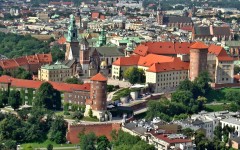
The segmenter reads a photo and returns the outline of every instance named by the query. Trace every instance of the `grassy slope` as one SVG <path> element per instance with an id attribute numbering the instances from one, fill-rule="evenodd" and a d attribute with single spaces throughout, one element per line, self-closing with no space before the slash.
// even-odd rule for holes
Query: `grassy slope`
<path id="1" fill-rule="evenodd" d="M 240 92 L 240 88 L 222 88 L 224 89 L 217 90 L 213 90 L 209 93 L 207 94 L 206 98 L 207 98 L 209 102 L 215 102 L 213 101 L 218 102 L 227 102 L 225 99 L 224 94 L 225 96 L 225 93 L 231 90 L 235 90 Z"/>
<path id="2" fill-rule="evenodd" d="M 72 147 L 76 145 L 72 144 L 57 144 L 54 142 L 47 140 L 45 142 L 41 143 L 29 143 L 23 144 L 20 146 L 24 148 L 22 149 L 27 149 L 27 148 L 30 144 L 32 148 L 46 148 L 48 144 L 52 144 L 54 148 L 55 147 Z"/>

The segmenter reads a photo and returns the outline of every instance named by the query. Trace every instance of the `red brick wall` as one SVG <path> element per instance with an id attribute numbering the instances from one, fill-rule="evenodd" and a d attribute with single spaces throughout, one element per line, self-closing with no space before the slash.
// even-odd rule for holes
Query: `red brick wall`
<path id="1" fill-rule="evenodd" d="M 111 140 L 111 136 L 110 135 L 112 130 L 119 130 L 121 126 L 121 124 L 119 123 L 98 123 L 94 124 L 84 124 L 72 125 L 68 125 L 68 131 L 66 136 L 68 141 L 69 141 L 74 144 L 76 144 L 80 141 L 78 137 L 79 133 L 85 131 L 84 133 L 86 134 L 92 132 L 94 132 L 96 135 L 97 136 L 105 135 L 109 140 Z"/>

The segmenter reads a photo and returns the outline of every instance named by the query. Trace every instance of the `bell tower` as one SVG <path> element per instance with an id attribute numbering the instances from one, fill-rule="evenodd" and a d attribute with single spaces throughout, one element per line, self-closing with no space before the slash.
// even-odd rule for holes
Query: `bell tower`
<path id="1" fill-rule="evenodd" d="M 78 36 L 78 32 L 76 24 L 75 17 L 72 15 L 70 15 L 70 23 L 68 28 L 68 32 L 66 40 L 66 47 L 65 60 L 71 60 L 76 59 L 78 62 L 79 56 L 79 45 Z"/>
<path id="2" fill-rule="evenodd" d="M 106 34 L 104 28 L 104 26 L 101 31 L 100 35 L 98 39 L 98 44 L 96 44 L 100 47 L 106 45 L 106 39 L 107 41 L 106 37 Z"/>
<path id="3" fill-rule="evenodd" d="M 85 37 L 81 39 L 80 46 L 80 53 L 79 57 L 81 66 L 82 68 L 82 72 L 83 76 L 88 76 L 89 65 L 90 61 L 89 50 L 90 52 L 89 48 L 89 44 L 86 38 Z"/>
<path id="4" fill-rule="evenodd" d="M 161 4 L 160 0 L 159 1 L 159 5 L 157 9 L 157 15 L 156 19 L 158 20 L 156 20 L 159 25 L 163 25 L 163 20 L 164 16 L 162 11 Z"/>

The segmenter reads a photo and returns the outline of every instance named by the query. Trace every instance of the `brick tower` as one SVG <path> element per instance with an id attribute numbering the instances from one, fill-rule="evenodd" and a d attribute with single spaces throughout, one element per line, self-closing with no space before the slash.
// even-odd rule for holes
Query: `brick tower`
<path id="1" fill-rule="evenodd" d="M 107 111 L 107 78 L 103 75 L 100 73 L 98 73 L 90 79 L 91 81 L 90 98 L 86 100 L 86 107 L 84 115 L 87 116 L 89 116 L 89 111 L 91 108 L 93 116 L 96 116 L 100 121 L 104 121 L 108 120 L 106 116 L 106 115 L 108 116 L 109 115 Z"/>
<path id="2" fill-rule="evenodd" d="M 191 81 L 193 81 L 201 72 L 206 71 L 207 71 L 207 60 L 208 46 L 201 42 L 197 42 L 191 46 L 190 53 L 190 72 L 189 76 Z"/>

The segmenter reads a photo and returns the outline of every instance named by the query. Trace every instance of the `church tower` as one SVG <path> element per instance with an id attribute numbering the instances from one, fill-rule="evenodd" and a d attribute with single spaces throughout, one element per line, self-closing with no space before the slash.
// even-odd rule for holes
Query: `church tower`
<path id="1" fill-rule="evenodd" d="M 163 25 L 163 21 L 164 15 L 163 16 L 161 5 L 160 0 L 159 1 L 159 5 L 157 9 L 157 15 L 156 19 L 158 20 L 156 20 L 159 25 Z"/>
<path id="2" fill-rule="evenodd" d="M 89 53 L 90 49 L 89 48 L 89 44 L 86 38 L 85 37 L 81 40 L 80 45 L 80 54 L 79 56 L 80 62 L 82 69 L 82 74 L 83 76 L 87 76 L 87 78 L 89 74 L 88 74 L 90 59 Z"/>
<path id="3" fill-rule="evenodd" d="M 104 26 L 101 31 L 100 35 L 98 39 L 98 44 L 96 44 L 100 47 L 106 45 L 106 39 L 107 41 L 106 37 L 106 34 L 104 28 Z"/>
<path id="4" fill-rule="evenodd" d="M 66 47 L 65 60 L 77 60 L 79 63 L 79 46 L 78 35 L 78 31 L 76 25 L 75 17 L 72 15 L 70 15 L 70 23 L 68 28 L 68 32 L 66 40 Z"/>
<path id="5" fill-rule="evenodd" d="M 78 18 L 79 19 L 77 25 L 81 31 L 82 27 L 82 21 L 80 9 L 78 9 L 76 13 L 76 15 Z"/>

